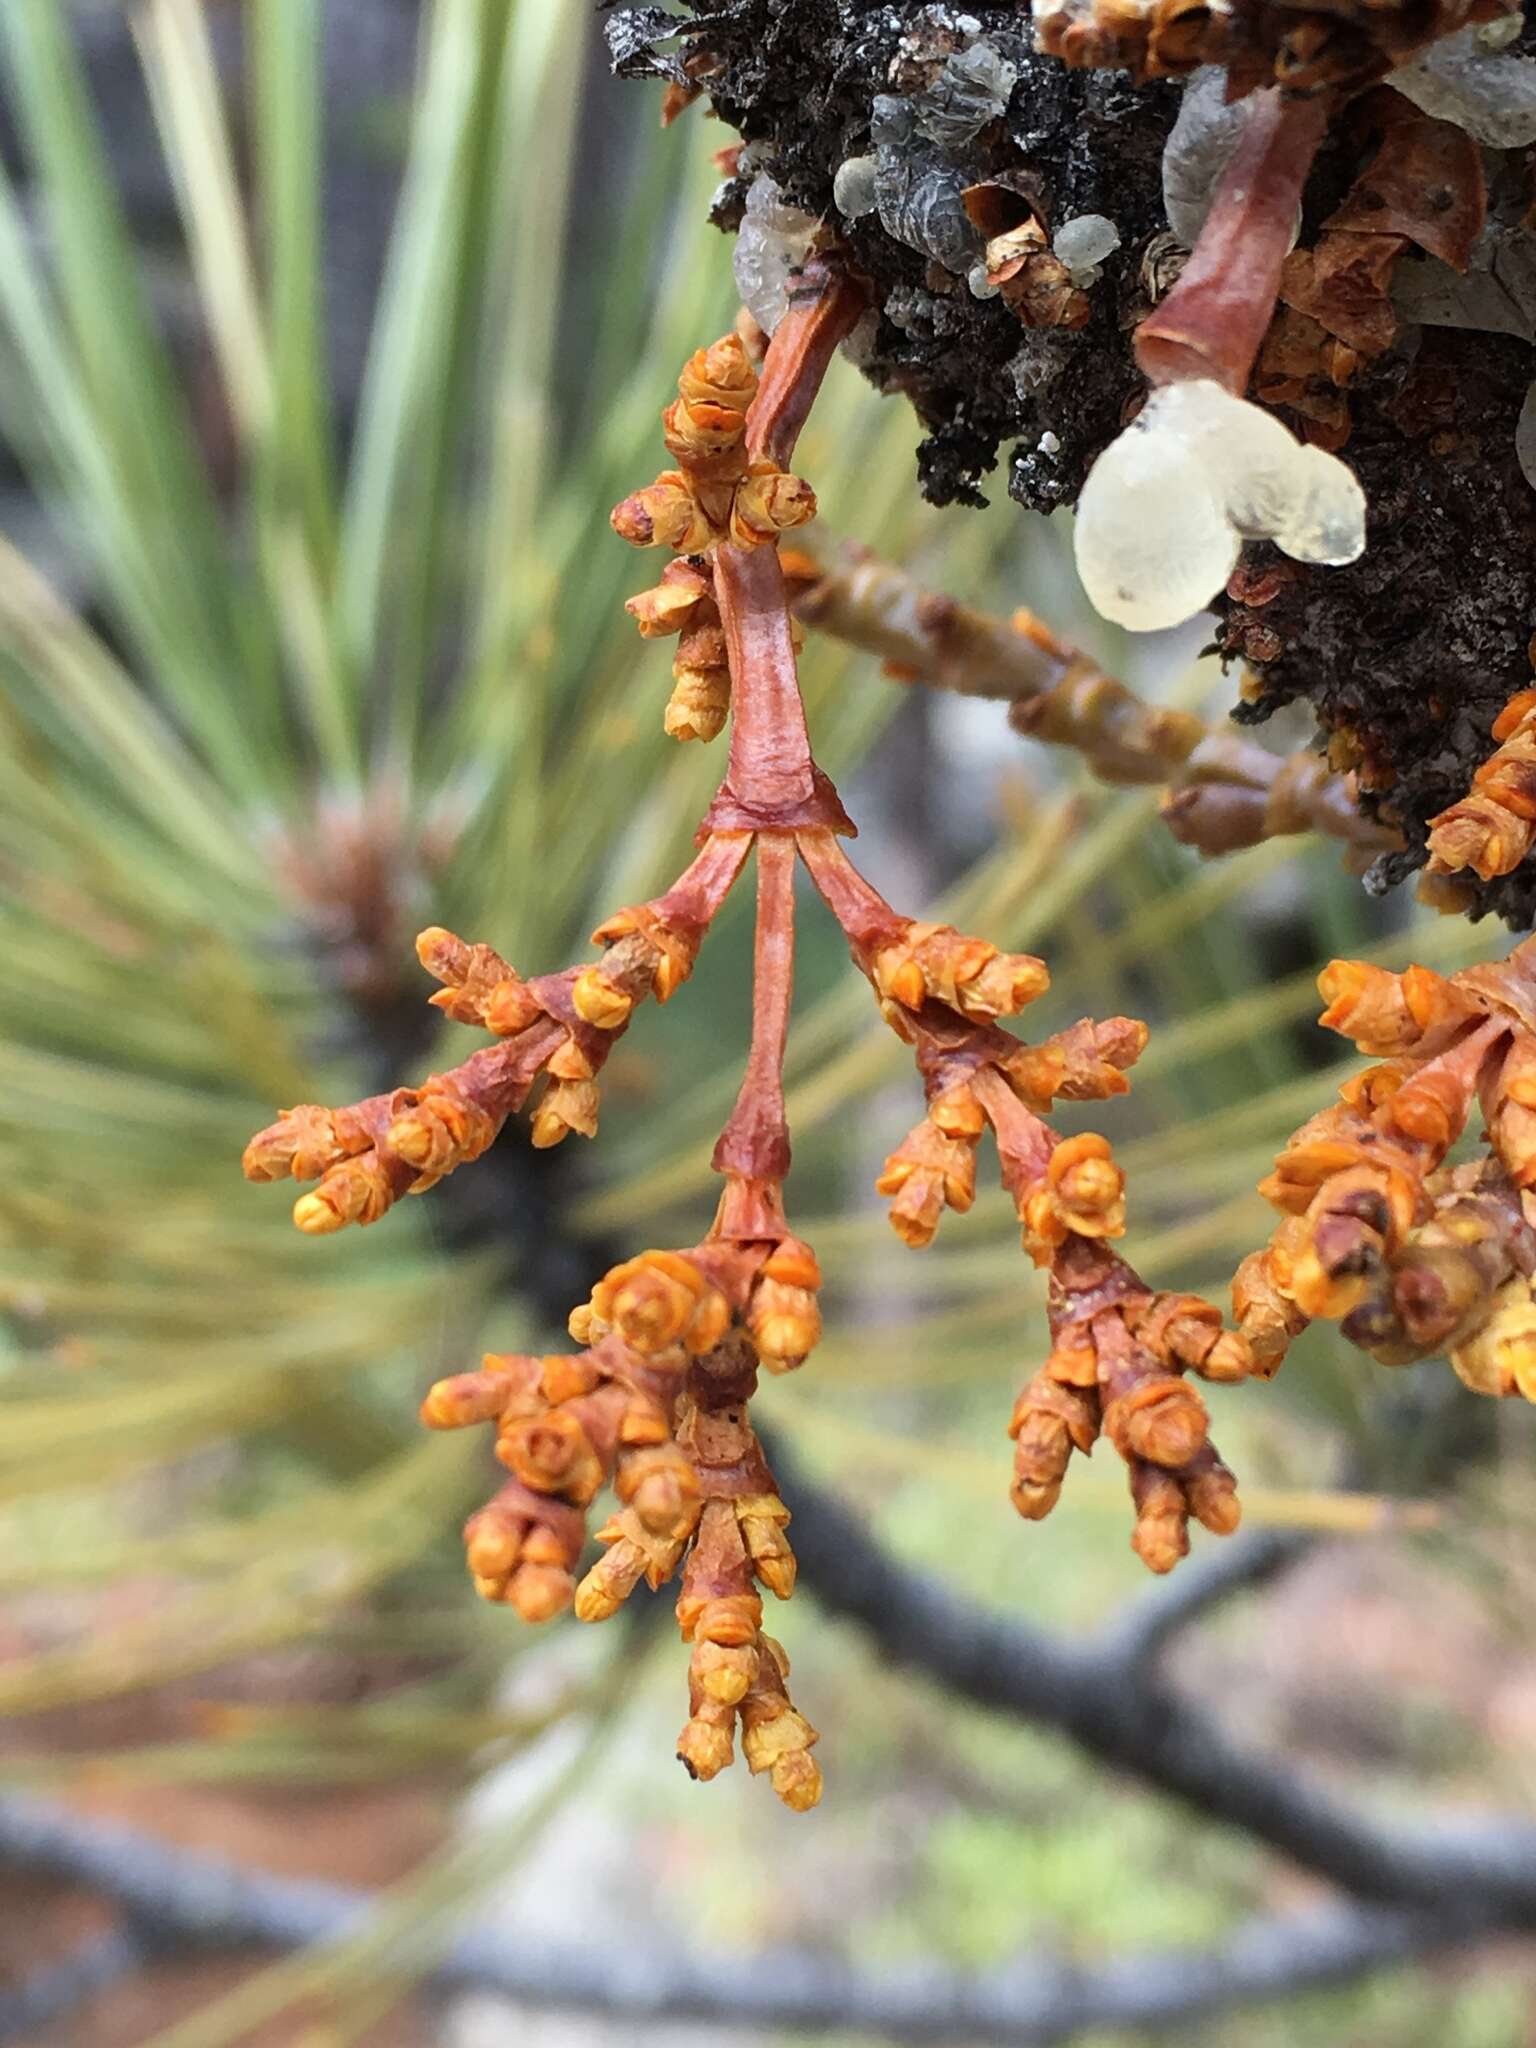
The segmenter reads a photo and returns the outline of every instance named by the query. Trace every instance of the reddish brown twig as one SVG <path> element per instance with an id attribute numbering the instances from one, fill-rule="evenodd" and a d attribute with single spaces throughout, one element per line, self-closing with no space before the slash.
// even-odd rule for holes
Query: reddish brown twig
<path id="1" fill-rule="evenodd" d="M 794 976 L 794 842 L 787 834 L 761 834 L 756 846 L 758 883 L 754 968 L 753 1029 L 746 1067 L 735 1107 L 717 1142 L 712 1163 L 715 1171 L 746 1181 L 782 1182 L 790 1167 L 790 1142 L 784 1102 L 783 1070 Z"/>
<path id="2" fill-rule="evenodd" d="M 1328 100 L 1287 98 L 1273 87 L 1249 99 L 1247 125 L 1221 180 L 1194 250 L 1173 290 L 1138 327 L 1135 346 L 1138 363 L 1154 385 L 1208 377 L 1241 397 L 1274 312 L 1282 266 L 1290 246 L 1303 186 L 1327 127 Z"/>
<path id="3" fill-rule="evenodd" d="M 868 305 L 868 292 L 841 264 L 813 256 L 790 291 L 788 307 L 772 339 L 749 418 L 747 447 L 750 457 L 787 465 L 839 343 L 852 331 Z"/>

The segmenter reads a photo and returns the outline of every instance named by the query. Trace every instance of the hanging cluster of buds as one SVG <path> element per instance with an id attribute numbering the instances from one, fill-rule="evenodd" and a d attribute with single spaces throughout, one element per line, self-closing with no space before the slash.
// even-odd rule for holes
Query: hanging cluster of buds
<path id="1" fill-rule="evenodd" d="M 1503 961 L 1443 977 L 1419 966 L 1397 974 L 1349 960 L 1332 963 L 1319 980 L 1327 1006 L 1321 1021 L 1381 1061 L 1346 1083 L 1339 1102 L 1296 1132 L 1261 1190 L 1285 1218 L 1268 1247 L 1245 1260 L 1234 1285 L 1234 1310 L 1261 1372 L 1274 1371 L 1294 1338 L 1315 1316 L 1340 1320 L 1345 1335 L 1384 1364 L 1401 1365 L 1445 1351 L 1459 1375 L 1479 1393 L 1536 1395 L 1536 1242 L 1531 1204 L 1536 1181 L 1536 942 L 1527 941 Z M 1487 1153 L 1472 1162 L 1446 1164 L 1476 1102 L 1486 1124 Z"/>
<path id="2" fill-rule="evenodd" d="M 1053 1350 L 1014 1414 L 1019 1509 L 1036 1518 L 1054 1502 L 1069 1456 L 1104 1432 L 1128 1465 L 1139 1554 L 1161 1572 L 1186 1549 L 1189 1516 L 1222 1533 L 1238 1520 L 1232 1479 L 1209 1443 L 1204 1406 L 1183 1375 L 1235 1380 L 1249 1368 L 1249 1349 L 1197 1298 L 1153 1294 L 1109 1247 L 1125 1228 L 1123 1178 L 1103 1137 L 1061 1137 L 1042 1117 L 1054 1100 L 1097 1101 L 1122 1093 L 1146 1030 L 1127 1018 L 1081 1022 L 1030 1047 L 1001 1027 L 1047 987 L 1042 962 L 895 912 L 859 875 L 840 844 L 854 829 L 811 753 L 795 666 L 795 629 L 777 537 L 815 509 L 810 491 L 784 467 L 833 350 L 863 312 L 863 293 L 830 263 L 807 266 L 758 376 L 735 335 L 696 354 L 663 420 L 677 468 L 617 508 L 614 526 L 635 545 L 668 545 L 680 559 L 632 608 L 647 633 L 682 632 L 692 693 L 675 720 L 703 736 L 730 711 L 727 772 L 697 831 L 698 857 L 667 892 L 600 925 L 598 961 L 525 982 L 495 950 L 431 929 L 418 944 L 446 1015 L 488 1031 L 496 1042 L 448 1072 L 337 1111 L 303 1104 L 251 1141 L 244 1164 L 250 1178 L 315 1180 L 294 1217 L 309 1232 L 377 1221 L 403 1193 L 420 1193 L 484 1152 L 543 1076 L 530 1130 L 535 1145 L 596 1132 L 599 1073 L 639 1001 L 666 1000 L 688 977 L 709 924 L 750 859 L 756 874 L 753 1025 L 740 1091 L 712 1156 L 725 1188 L 709 1236 L 685 1250 L 648 1250 L 607 1272 L 569 1321 L 575 1353 L 497 1357 L 430 1390 L 422 1419 L 436 1429 L 489 1423 L 508 1481 L 466 1527 L 467 1562 L 480 1593 L 538 1621 L 570 1606 L 587 1622 L 612 1616 L 643 1579 L 654 1588 L 679 1575 L 678 1624 L 690 1647 L 690 1709 L 678 1753 L 695 1777 L 712 1777 L 731 1760 L 738 1730 L 745 1759 L 797 1810 L 820 1797 L 814 1731 L 789 1700 L 785 1654 L 762 1629 L 762 1587 L 784 1599 L 795 1582 L 788 1517 L 748 1413 L 759 1373 L 797 1369 L 820 1335 L 818 1262 L 787 1224 L 782 1190 L 791 1163 L 782 1074 L 792 992 L 796 869 L 802 864 L 840 924 L 888 1022 L 914 1050 L 930 1107 L 880 1176 L 897 1230 L 912 1245 L 928 1242 L 944 1209 L 971 1205 L 978 1139 L 990 1128 L 1029 1256 L 1050 1273 Z M 604 1552 L 581 1576 L 587 1510 L 607 1490 L 618 1505 L 595 1534 Z"/>
<path id="3" fill-rule="evenodd" d="M 456 1022 L 480 1026 L 498 1041 L 448 1071 L 336 1110 L 309 1103 L 292 1108 L 251 1140 L 242 1159 L 246 1178 L 261 1182 L 287 1178 L 318 1183 L 294 1205 L 294 1222 L 311 1235 L 378 1221 L 402 1195 L 422 1193 L 487 1150 L 543 1074 L 548 1080 L 532 1118 L 531 1141 L 540 1148 L 557 1144 L 573 1131 L 590 1138 L 597 1132 L 600 1070 L 638 1003 L 651 995 L 663 1003 L 689 975 L 705 930 L 747 856 L 745 834 L 709 836 L 695 862 L 663 897 L 611 916 L 592 937 L 607 948 L 600 962 L 525 982 L 488 944 L 472 945 L 437 927 L 421 933 L 416 946 L 422 965 L 444 986 L 430 1001 Z"/>
<path id="4" fill-rule="evenodd" d="M 750 459 L 747 446 L 747 413 L 757 389 L 757 377 L 739 337 L 733 333 L 696 352 L 679 379 L 679 397 L 663 413 L 665 444 L 679 467 L 662 473 L 653 483 L 622 501 L 610 515 L 614 531 L 634 546 L 666 546 L 684 555 L 701 554 L 725 541 L 750 549 L 814 518 L 817 504 L 810 486 L 769 457 Z"/>
<path id="5" fill-rule="evenodd" d="M 657 586 L 628 600 L 626 606 L 645 639 L 677 636 L 678 646 L 673 665 L 674 688 L 664 713 L 664 727 L 669 736 L 680 741 L 715 739 L 726 724 L 730 703 L 730 675 L 724 636 L 709 566 L 703 557 L 689 557 L 670 562 Z"/>
<path id="6" fill-rule="evenodd" d="M 1430 856 L 1427 873 L 1435 877 L 1469 869 L 1485 881 L 1514 872 L 1536 842 L 1536 689 L 1519 692 L 1504 708 L 1491 728 L 1496 749 L 1475 773 L 1470 793 L 1431 820 L 1428 841 Z"/>
<path id="7" fill-rule="evenodd" d="M 1088 1453 L 1102 1432 L 1126 1463 L 1135 1516 L 1133 1547 L 1152 1570 L 1165 1573 L 1187 1552 L 1190 1517 L 1224 1535 L 1240 1520 L 1234 1479 L 1210 1443 L 1205 1405 L 1183 1375 L 1235 1382 L 1254 1370 L 1247 1342 L 1223 1327 L 1220 1312 L 1195 1296 L 1154 1293 L 1110 1246 L 1125 1230 L 1125 1180 L 1106 1139 L 1091 1131 L 1064 1138 L 1043 1118 L 1053 1101 L 1100 1101 L 1126 1092 L 1126 1072 L 1146 1045 L 1146 1026 L 1129 1018 L 1086 1019 L 1031 1046 L 997 1025 L 1044 993 L 1049 978 L 1042 962 L 899 914 L 858 874 L 831 833 L 803 835 L 801 850 L 816 886 L 840 923 L 892 1029 L 912 1047 L 928 1100 L 928 1111 L 887 1160 L 876 1187 L 891 1199 L 890 1220 L 903 1241 L 916 1248 L 930 1243 L 946 1208 L 963 1213 L 974 1199 L 978 1142 L 991 1129 L 1003 1185 L 1015 1204 L 1025 1253 L 1049 1274 L 1050 1356 L 1021 1393 L 1009 1427 L 1016 1444 L 1013 1500 L 1022 1516 L 1040 1520 L 1055 1505 L 1073 1450 Z"/>
<path id="8" fill-rule="evenodd" d="M 733 1202 L 737 1226 L 774 1229 L 776 1216 L 740 1214 L 742 1190 L 734 1183 L 709 1240 L 685 1253 L 650 1252 L 609 1272 L 570 1320 L 576 1355 L 486 1357 L 481 1370 L 441 1381 L 426 1395 L 421 1419 L 435 1429 L 494 1424 L 497 1456 L 513 1476 L 465 1527 L 466 1556 L 478 1592 L 537 1623 L 573 1605 L 580 1620 L 597 1623 L 615 1615 L 642 1580 L 655 1590 L 682 1571 L 677 1617 L 691 1650 L 689 1715 L 677 1751 L 695 1778 L 710 1779 L 732 1761 L 737 1725 L 749 1769 L 763 1771 L 786 1804 L 803 1811 L 820 1798 L 820 1772 L 810 1754 L 817 1735 L 788 1699 L 786 1654 L 762 1629 L 761 1587 L 786 1600 L 794 1587 L 795 1561 L 784 1533 L 789 1518 L 748 1417 L 759 1367 L 783 1370 L 799 1364 L 818 1334 L 815 1260 L 788 1232 L 753 1240 L 729 1236 Z M 587 1533 L 586 1510 L 609 1487 L 619 1505 L 595 1533 L 604 1551 L 578 1583 L 575 1576 Z"/>

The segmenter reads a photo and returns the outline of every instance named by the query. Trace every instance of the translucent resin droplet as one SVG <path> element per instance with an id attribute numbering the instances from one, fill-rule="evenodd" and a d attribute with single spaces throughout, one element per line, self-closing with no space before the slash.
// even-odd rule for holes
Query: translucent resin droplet
<path id="1" fill-rule="evenodd" d="M 1472 26 L 1440 41 L 1415 62 L 1391 73 L 1387 82 L 1427 114 L 1461 127 L 1483 145 L 1493 148 L 1518 148 L 1536 142 L 1536 59 L 1502 52 L 1482 27 Z M 1504 28 L 1503 22 L 1488 27 Z"/>
<path id="2" fill-rule="evenodd" d="M 1164 204 L 1171 231 L 1186 248 L 1193 247 L 1210 209 L 1215 188 L 1240 137 L 1249 112 L 1246 100 L 1226 101 L 1226 73 L 1222 66 L 1208 65 L 1195 70 L 1185 84 L 1179 114 L 1165 144 L 1161 167 Z"/>
<path id="3" fill-rule="evenodd" d="M 1017 68 L 984 39 L 948 57 L 931 85 L 912 96 L 913 117 L 918 131 L 927 139 L 945 149 L 957 149 L 972 140 L 979 130 L 1005 110 L 1017 76 Z"/>
<path id="4" fill-rule="evenodd" d="M 1518 462 L 1527 482 L 1536 490 L 1536 381 L 1527 390 L 1516 427 L 1515 446 Z"/>
<path id="5" fill-rule="evenodd" d="M 1244 539 L 1269 538 L 1296 559 L 1337 566 L 1356 559 L 1365 547 L 1365 499 L 1357 479 L 1339 458 L 1297 441 L 1276 417 L 1210 381 L 1197 380 L 1154 389 L 1141 413 L 1093 465 L 1078 502 L 1074 541 L 1078 571 L 1086 594 L 1104 617 L 1138 631 L 1179 625 L 1205 608 L 1230 578 Z"/>
<path id="6" fill-rule="evenodd" d="M 817 218 L 788 203 L 774 180 L 766 174 L 758 174 L 751 187 L 735 246 L 733 264 L 736 286 L 743 304 L 766 333 L 774 332 L 786 308 L 790 273 L 804 263 L 819 224 Z"/>

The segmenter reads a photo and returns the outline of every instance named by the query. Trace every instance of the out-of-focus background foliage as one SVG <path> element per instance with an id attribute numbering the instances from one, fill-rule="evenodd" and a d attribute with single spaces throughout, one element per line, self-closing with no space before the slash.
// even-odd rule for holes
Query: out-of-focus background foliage
<path id="1" fill-rule="evenodd" d="M 731 319 L 730 248 L 704 221 L 723 133 L 692 116 L 663 136 L 653 93 L 608 81 L 589 0 L 10 1 L 0 12 L 0 1230 L 0 1765 L 5 1781 L 275 1870 L 404 1887 L 388 1941 L 278 1965 L 160 1957 L 22 2040 L 78 2048 L 235 2042 L 606 2040 L 606 2025 L 411 2002 L 411 1974 L 477 1910 L 518 1932 L 697 1950 L 794 1940 L 871 1965 L 917 1953 L 971 1968 L 1043 1945 L 1089 1960 L 1123 1945 L 1196 1942 L 1303 1889 L 1262 1852 L 1112 1781 L 1066 1749 L 887 1670 L 803 1596 L 782 1622 L 829 1778 L 814 1819 L 787 1816 L 741 1769 L 698 1789 L 670 1761 L 684 1669 L 668 1628 L 530 1631 L 471 1597 L 456 1532 L 492 1482 L 482 1443 L 418 1433 L 419 1390 L 491 1345 L 542 1348 L 612 1254 L 696 1237 L 713 1204 L 706 1161 L 747 1023 L 746 930 L 733 902 L 683 999 L 639 1020 L 610 1066 L 601 1139 L 544 1159 L 507 1142 L 475 1195 L 406 1205 L 377 1230 L 313 1243 L 291 1230 L 283 1193 L 241 1184 L 240 1146 L 280 1103 L 348 1100 L 441 1058 L 410 938 L 429 921 L 489 940 L 528 973 L 578 959 L 598 915 L 660 887 L 681 864 L 720 757 L 662 738 L 667 659 L 638 642 L 620 604 L 647 572 L 608 532 L 607 507 L 658 466 L 658 414 L 684 355 Z M 1147 795 L 1105 792 L 1006 733 L 999 710 L 921 700 L 828 644 L 804 663 L 817 747 L 862 821 L 869 868 L 889 893 L 1052 962 L 1048 1025 L 1122 1008 L 1151 1018 L 1155 1038 L 1114 1126 L 1131 1180 L 1132 1245 L 1147 1277 L 1215 1292 L 1268 1227 L 1253 1187 L 1283 1135 L 1332 1090 L 1340 1048 L 1313 1029 L 1315 967 L 1335 951 L 1450 966 L 1490 949 L 1491 935 L 1366 899 L 1329 849 L 1282 841 L 1205 868 L 1165 838 Z M 1268 1387 L 1216 1391 L 1217 1431 L 1254 1521 L 1321 1530 L 1328 1540 L 1280 1589 L 1182 1647 L 1179 1678 L 1299 1766 L 1410 1808 L 1424 1795 L 1528 1809 L 1536 1792 L 1529 1434 L 1520 1416 L 1469 1414 L 1441 1365 L 1389 1377 L 1322 1333 Z M 1140 1588 L 1119 1472 L 1094 1460 L 1043 1527 L 1011 1515 L 1003 1424 L 1044 1343 L 1041 1302 L 1005 1201 L 984 1198 L 919 1260 L 902 1252 L 868 1190 L 880 1157 L 913 1117 L 914 1084 L 829 929 L 809 914 L 791 1054 L 795 1219 L 828 1268 L 829 1335 L 804 1374 L 765 1389 L 760 1409 L 801 1464 L 874 1518 L 891 1545 L 1006 1609 L 1082 1633 Z M 839 364 L 800 450 L 828 521 L 977 603 L 1032 604 L 1146 689 L 1218 705 L 1230 690 L 1187 642 L 1125 645 L 1074 596 L 1063 535 L 1011 507 L 933 515 L 915 495 L 912 416 Z M 1528 1963 L 1490 1952 L 1208 2027 L 1199 2041 L 1510 2044 L 1530 2039 Z M 0 1870 L 0 1990 L 68 1952 L 101 1905 Z"/>

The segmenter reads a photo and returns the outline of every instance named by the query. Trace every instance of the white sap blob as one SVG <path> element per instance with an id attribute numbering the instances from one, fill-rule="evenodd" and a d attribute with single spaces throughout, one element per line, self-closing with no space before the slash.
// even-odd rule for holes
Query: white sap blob
<path id="1" fill-rule="evenodd" d="M 1297 441 L 1275 416 L 1207 380 L 1193 380 L 1153 390 L 1141 412 L 1094 464 L 1078 501 L 1074 539 L 1078 572 L 1085 591 L 1101 616 L 1137 631 L 1178 625 L 1203 610 L 1227 582 L 1245 539 L 1269 538 L 1295 559 L 1337 566 L 1357 559 L 1365 545 L 1365 498 L 1356 477 L 1337 457 Z"/>
<path id="2" fill-rule="evenodd" d="M 875 210 L 878 158 L 871 153 L 845 159 L 836 172 L 833 185 L 833 198 L 836 209 L 846 219 L 860 218 Z"/>
<path id="3" fill-rule="evenodd" d="M 760 172 L 750 188 L 740 229 L 737 235 L 733 259 L 735 281 L 741 301 L 766 333 L 772 334 L 787 308 L 789 274 L 804 263 L 819 223 L 817 218 L 788 203 L 772 177 Z"/>
<path id="4" fill-rule="evenodd" d="M 1505 21 L 1463 29 L 1432 46 L 1421 58 L 1390 73 L 1386 81 L 1428 115 L 1459 125 L 1483 145 L 1494 148 L 1518 148 L 1536 142 L 1536 59 L 1504 52 L 1500 45 L 1510 32 L 1519 33 L 1520 16 Z"/>
<path id="5" fill-rule="evenodd" d="M 1073 283 L 1080 286 L 1096 281 L 1099 275 L 1098 267 L 1120 244 L 1120 234 L 1113 221 L 1103 215 L 1090 213 L 1078 216 L 1063 223 L 1053 236 L 1052 251 L 1071 275 Z"/>

